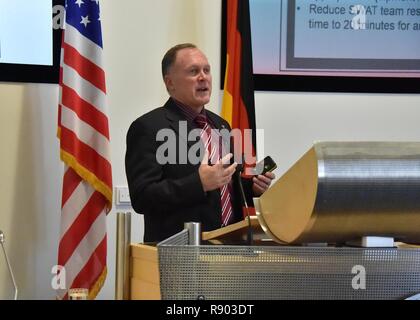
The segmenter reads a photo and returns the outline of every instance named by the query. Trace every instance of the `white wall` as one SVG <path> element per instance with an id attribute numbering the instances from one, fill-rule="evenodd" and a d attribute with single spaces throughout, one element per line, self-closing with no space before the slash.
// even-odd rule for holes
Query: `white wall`
<path id="1" fill-rule="evenodd" d="M 418 121 L 420 114 L 420 95 L 385 94 L 319 93 L 262 92 L 257 92 L 256 97 L 256 116 L 257 126 L 264 129 L 264 154 L 271 155 L 278 165 L 278 169 L 274 172 L 279 177 L 301 157 L 312 145 L 314 141 L 420 141 L 420 128 Z"/>
<path id="2" fill-rule="evenodd" d="M 59 160 L 56 127 L 58 90 L 56 85 L 18 84 L 0 83 L 0 147 L 2 151 L 0 170 L 0 202 L 2 206 L 0 216 L 0 228 L 6 235 L 6 246 L 20 290 L 19 298 L 34 299 L 54 299 L 54 292 L 51 288 L 51 267 L 56 263 L 59 229 L 62 165 Z M 149 110 L 162 104 L 167 97 L 160 75 L 160 59 L 168 47 L 181 42 L 194 42 L 205 51 L 213 67 L 213 97 L 210 109 L 219 112 L 220 46 L 221 1 L 197 0 L 101 0 L 107 82 L 114 186 L 126 185 L 124 165 L 125 135 L 129 125 L 135 118 Z M 256 96 L 257 116 L 257 126 L 265 130 L 265 153 L 273 156 L 280 167 L 276 172 L 279 176 L 289 167 L 309 148 L 314 140 L 420 140 L 420 130 L 417 122 L 420 117 L 420 95 L 389 95 L 277 93 L 258 92 Z M 108 279 L 98 298 L 111 300 L 114 296 L 115 248 L 115 207 L 108 217 Z M 2 254 L 0 252 L 0 299 L 11 299 L 13 294 Z M 133 222 L 133 241 L 140 242 L 142 235 L 141 216 L 135 215 Z"/>
<path id="3" fill-rule="evenodd" d="M 59 226 L 59 214 L 61 194 L 61 173 L 62 166 L 58 158 L 58 142 L 56 138 L 57 105 L 58 93 L 56 85 L 40 85 L 0 84 L 0 147 L 2 151 L 0 170 L 0 201 L 1 205 L 0 222 L 0 228 L 4 233 L 6 238 L 5 247 L 15 272 L 16 280 L 20 289 L 19 297 L 23 299 L 42 299 L 54 297 L 50 284 L 51 278 L 51 267 L 56 263 Z M 0 256 L 0 299 L 9 299 L 13 297 L 13 287 L 8 275 L 5 261 L 1 251 Z"/>

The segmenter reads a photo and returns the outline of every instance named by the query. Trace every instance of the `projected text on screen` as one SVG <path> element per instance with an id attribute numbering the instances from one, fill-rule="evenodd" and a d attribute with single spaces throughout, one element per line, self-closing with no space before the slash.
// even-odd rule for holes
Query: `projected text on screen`
<path id="1" fill-rule="evenodd" d="M 335 75 L 356 76 L 411 77 L 420 77 L 420 0 L 255 0 L 251 0 L 251 19 L 254 65 L 254 73 L 259 74 Z"/>

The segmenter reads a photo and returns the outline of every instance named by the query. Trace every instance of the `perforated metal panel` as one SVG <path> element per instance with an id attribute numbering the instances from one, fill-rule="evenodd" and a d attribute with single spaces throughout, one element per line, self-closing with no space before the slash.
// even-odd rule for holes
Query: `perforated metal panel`
<path id="1" fill-rule="evenodd" d="M 196 246 L 159 244 L 158 248 L 160 269 L 160 279 L 162 299 L 305 299 L 403 299 L 420 292 L 420 250 L 388 248 L 384 249 L 346 248 L 316 247 L 286 247 L 260 246 L 256 247 L 236 246 Z M 356 289 L 352 286 L 362 287 L 365 279 L 365 289 Z"/>
<path id="2" fill-rule="evenodd" d="M 185 229 L 159 243 L 159 246 L 180 246 L 187 245 L 189 242 L 189 233 L 187 229 Z"/>

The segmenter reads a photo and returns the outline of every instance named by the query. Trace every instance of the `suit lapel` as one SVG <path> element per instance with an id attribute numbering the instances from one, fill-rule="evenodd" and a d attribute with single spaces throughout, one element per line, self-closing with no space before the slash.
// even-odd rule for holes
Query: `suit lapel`
<path id="1" fill-rule="evenodd" d="M 179 109 L 175 104 L 173 100 L 169 99 L 165 105 L 166 116 L 169 122 L 170 127 L 171 127 L 179 138 L 187 142 L 188 148 L 196 142 L 194 141 L 188 141 L 188 134 L 191 130 L 195 128 L 191 122 L 187 120 L 184 114 Z"/>
<path id="2" fill-rule="evenodd" d="M 207 118 L 209 118 L 211 122 L 215 127 L 216 129 L 220 130 L 225 128 L 227 129 L 221 120 L 221 118 L 217 116 L 213 113 L 210 111 L 206 110 L 206 114 Z"/>

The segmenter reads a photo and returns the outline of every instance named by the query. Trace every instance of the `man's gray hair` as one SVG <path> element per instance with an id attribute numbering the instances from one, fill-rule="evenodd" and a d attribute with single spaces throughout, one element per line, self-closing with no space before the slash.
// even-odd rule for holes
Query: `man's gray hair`
<path id="1" fill-rule="evenodd" d="M 170 67 L 171 68 L 174 63 L 176 59 L 177 52 L 183 49 L 189 48 L 193 49 L 197 48 L 197 46 L 191 43 L 182 43 L 184 44 L 179 44 L 169 49 L 165 54 L 162 60 L 161 66 L 162 70 L 162 75 L 163 79 L 169 72 Z"/>

